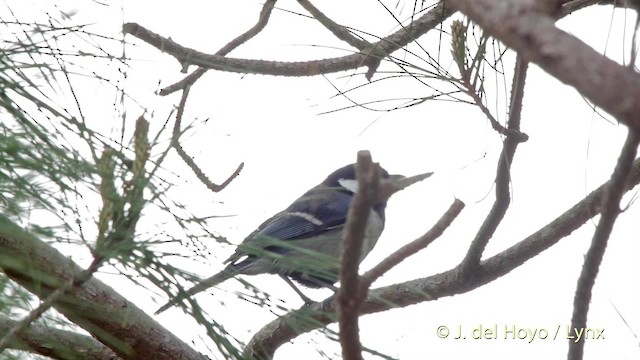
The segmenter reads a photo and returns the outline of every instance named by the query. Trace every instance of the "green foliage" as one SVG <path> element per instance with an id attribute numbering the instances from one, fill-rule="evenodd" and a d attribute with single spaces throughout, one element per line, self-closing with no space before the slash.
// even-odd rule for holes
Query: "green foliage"
<path id="1" fill-rule="evenodd" d="M 199 257 L 205 252 L 200 238 L 224 240 L 207 228 L 207 217 L 195 216 L 171 196 L 172 182 L 166 178 L 173 175 L 161 166 L 172 146 L 160 147 L 169 143 L 172 135 L 165 131 L 166 122 L 154 127 L 153 114 L 146 114 L 150 121 L 141 116 L 147 110 L 126 93 L 121 84 L 128 68 L 127 59 L 114 53 L 124 50 L 122 40 L 93 33 L 90 25 L 76 25 L 71 16 L 41 9 L 25 17 L 9 8 L 0 10 L 0 138 L 0 212 L 29 232 L 50 242 L 54 246 L 73 245 L 64 249 L 78 259 L 101 255 L 120 273 L 142 287 L 152 286 L 170 294 L 177 279 L 193 280 L 193 276 L 167 263 L 157 245 L 173 242 L 191 244 Z M 113 89 L 118 104 L 111 114 L 103 114 L 108 121 L 121 115 L 122 121 L 109 132 L 104 130 L 104 118 L 90 118 L 92 103 L 86 104 L 75 83 L 93 81 L 102 87 Z M 34 298 L 0 272 L 0 313 L 17 321 L 32 309 Z M 179 226 L 146 226 L 141 228 L 158 229 L 156 233 L 136 232 L 136 225 L 151 210 L 155 216 L 150 221 L 173 222 Z M 72 325 L 48 313 L 41 319 L 67 329 Z M 139 110 L 136 126 L 127 115 L 126 111 Z M 113 108 L 113 99 L 90 99 L 106 102 Z M 237 351 L 232 345 L 228 345 L 230 353 Z"/>

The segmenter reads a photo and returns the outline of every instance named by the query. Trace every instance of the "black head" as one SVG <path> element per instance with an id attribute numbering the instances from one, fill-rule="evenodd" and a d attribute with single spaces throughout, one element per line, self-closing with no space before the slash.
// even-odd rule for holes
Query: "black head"
<path id="1" fill-rule="evenodd" d="M 356 164 L 349 164 L 335 171 L 326 178 L 323 184 L 329 187 L 339 189 L 339 191 L 343 191 L 353 193 L 357 192 Z M 390 177 L 387 171 L 380 167 L 380 172 L 382 177 L 386 179 Z"/>

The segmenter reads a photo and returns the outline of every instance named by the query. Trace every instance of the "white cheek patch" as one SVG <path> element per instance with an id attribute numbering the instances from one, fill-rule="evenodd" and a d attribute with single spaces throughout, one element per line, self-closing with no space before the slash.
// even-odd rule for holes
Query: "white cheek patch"
<path id="1" fill-rule="evenodd" d="M 358 190 L 358 181 L 354 179 L 339 179 L 338 182 L 341 186 L 355 194 Z"/>

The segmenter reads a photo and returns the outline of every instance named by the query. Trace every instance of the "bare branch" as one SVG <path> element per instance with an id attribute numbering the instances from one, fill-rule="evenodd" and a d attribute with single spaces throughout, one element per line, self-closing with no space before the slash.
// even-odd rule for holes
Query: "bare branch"
<path id="1" fill-rule="evenodd" d="M 84 359 L 109 360 L 116 360 L 121 359 L 114 352 L 90 336 L 83 335 L 70 331 L 63 330 L 35 323 L 29 326 L 21 335 L 11 338 L 8 344 L 8 348 L 45 356 L 57 359 L 67 360 Z M 0 333 L 6 333 L 17 326 L 17 322 L 5 317 L 0 317 Z"/>
<path id="2" fill-rule="evenodd" d="M 591 245 L 586 255 L 575 293 L 573 314 L 571 324 L 571 332 L 587 328 L 587 316 L 592 295 L 592 291 L 605 251 L 614 224 L 621 211 L 619 205 L 636 155 L 640 136 L 630 128 L 628 135 L 611 178 L 602 199 L 602 213 L 592 239 Z M 585 338 L 578 342 L 574 339 L 569 341 L 568 359 L 575 360 L 582 360 Z"/>
<path id="3" fill-rule="evenodd" d="M 213 192 L 217 192 L 221 191 L 229 185 L 241 172 L 244 166 L 244 162 L 241 162 L 233 173 L 222 183 L 220 185 L 213 183 L 194 161 L 186 152 L 182 147 L 179 141 L 179 137 L 181 132 L 181 122 L 189 92 L 191 86 L 187 86 L 183 91 L 176 115 L 176 119 L 173 130 L 173 146 L 180 157 L 193 172 L 200 181 L 209 189 Z"/>
<path id="4" fill-rule="evenodd" d="M 358 324 L 359 310 L 366 295 L 366 288 L 361 287 L 358 271 L 362 246 L 371 207 L 374 203 L 378 191 L 379 175 L 379 170 L 372 161 L 371 154 L 367 151 L 359 151 L 357 157 L 356 174 L 358 182 L 358 190 L 350 206 L 343 236 L 343 246 L 340 259 L 340 288 L 337 294 L 337 308 L 339 328 L 339 336 L 343 358 L 350 360 L 357 360 L 362 359 L 361 346 L 359 339 L 359 329 Z"/>
<path id="5" fill-rule="evenodd" d="M 306 10 L 317 20 L 336 36 L 339 39 L 347 43 L 357 49 L 363 52 L 372 48 L 372 44 L 367 41 L 354 36 L 347 28 L 334 22 L 307 0 L 298 0 L 298 3 Z"/>
<path id="6" fill-rule="evenodd" d="M 527 60 L 535 63 L 557 79 L 576 88 L 579 92 L 596 105 L 613 115 L 617 120 L 636 130 L 640 129 L 640 90 L 640 74 L 605 57 L 580 40 L 555 26 L 555 19 L 557 15 L 554 10 L 543 7 L 546 2 L 534 0 L 515 0 L 506 2 L 501 0 L 446 0 L 448 4 L 458 9 L 482 27 L 485 31 L 515 50 Z"/>
<path id="7" fill-rule="evenodd" d="M 123 33 L 132 35 L 174 57 L 183 64 L 187 63 L 201 66 L 210 69 L 232 72 L 283 76 L 311 76 L 355 69 L 370 64 L 367 60 L 368 54 L 357 53 L 350 55 L 328 59 L 298 62 L 287 62 L 228 58 L 223 56 L 206 54 L 180 45 L 168 38 L 163 37 L 135 23 L 128 23 L 123 25 Z M 371 45 L 376 54 L 382 54 L 387 55 L 403 47 L 429 31 L 453 14 L 453 10 L 443 2 L 440 2 L 429 11 L 413 22 L 410 28 L 403 28 Z M 380 59 L 385 56 L 378 55 L 375 59 Z"/>
<path id="8" fill-rule="evenodd" d="M 239 36 L 228 43 L 222 48 L 216 52 L 216 55 L 224 56 L 236 48 L 252 38 L 264 29 L 266 26 L 276 2 L 276 0 L 266 0 L 264 4 L 256 24 L 244 33 Z M 185 89 L 197 81 L 201 76 L 205 74 L 208 69 L 202 67 L 197 69 L 192 73 L 187 76 L 180 81 L 164 88 L 160 90 L 159 94 L 162 96 L 168 95 L 178 90 Z"/>
<path id="9" fill-rule="evenodd" d="M 378 278 L 405 259 L 425 248 L 436 239 L 441 236 L 445 229 L 449 227 L 453 221 L 460 213 L 465 206 L 463 202 L 456 198 L 449 208 L 432 228 L 423 235 L 397 250 L 368 271 L 362 277 L 362 286 L 367 288 Z"/>
<path id="10" fill-rule="evenodd" d="M 471 281 L 465 280 L 459 267 L 426 278 L 422 278 L 368 291 L 369 295 L 361 310 L 361 315 L 379 312 L 468 292 L 497 279 L 503 276 L 557 243 L 599 213 L 602 197 L 611 182 L 606 182 L 560 216 L 525 239 L 494 256 L 482 261 L 475 270 L 476 274 Z M 334 300 L 330 298 L 323 302 L 291 312 L 269 323 L 256 333 L 244 350 L 245 356 L 256 356 L 260 358 L 271 358 L 278 347 L 299 335 L 324 326 L 336 321 Z M 636 159 L 625 187 L 627 191 L 640 183 L 640 159 Z"/>
<path id="11" fill-rule="evenodd" d="M 594 5 L 601 0 L 574 0 L 572 1 L 566 1 L 562 6 L 558 15 L 558 19 L 564 17 L 576 11 L 584 8 L 590 6 Z"/>
<path id="12" fill-rule="evenodd" d="M 482 92 L 478 90 L 478 81 L 481 69 L 481 64 L 485 57 L 485 47 L 488 36 L 482 36 L 481 42 L 470 62 L 467 56 L 468 43 L 467 28 L 461 20 L 454 20 L 451 25 L 451 46 L 453 58 L 457 66 L 460 73 L 460 77 L 459 82 L 462 86 L 462 91 L 472 98 L 475 104 L 486 116 L 494 130 L 502 135 L 515 137 L 522 142 L 528 140 L 528 136 L 522 132 L 504 127 L 493 115 L 484 103 L 481 96 Z M 482 80 L 479 88 L 483 87 Z"/>
<path id="13" fill-rule="evenodd" d="M 519 142 L 523 142 L 528 140 L 528 135 L 519 131 L 502 126 L 485 105 L 476 90 L 471 83 L 469 77 L 463 77 L 462 82 L 466 94 L 470 96 L 473 100 L 475 104 L 485 115 L 489 121 L 493 129 L 500 134 L 510 137 L 515 137 Z"/>
<path id="14" fill-rule="evenodd" d="M 463 274 L 470 275 L 479 263 L 483 252 L 489 240 L 493 235 L 498 226 L 504 217 L 510 204 L 510 169 L 517 146 L 521 140 L 516 137 L 512 136 L 505 139 L 498 165 L 496 180 L 496 199 L 490 211 L 471 244 L 465 257 L 462 263 Z M 528 64 L 519 54 L 516 63 L 512 85 L 509 118 L 507 124 L 509 130 L 520 133 L 520 121 L 525 82 Z"/>
<path id="15" fill-rule="evenodd" d="M 409 27 L 400 26 L 402 27 L 394 33 L 373 44 L 373 46 L 377 48 L 385 54 L 390 54 L 417 40 L 417 39 L 431 30 L 455 13 L 455 10 L 445 1 L 440 1 L 430 10 L 423 15 L 416 19 L 412 20 Z"/>

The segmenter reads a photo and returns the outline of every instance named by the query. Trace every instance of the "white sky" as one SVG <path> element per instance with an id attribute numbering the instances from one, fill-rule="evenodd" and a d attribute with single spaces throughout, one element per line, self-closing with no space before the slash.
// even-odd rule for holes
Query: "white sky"
<path id="1" fill-rule="evenodd" d="M 192 88 L 187 108 L 188 119 L 211 119 L 185 137 L 184 146 L 215 182 L 224 180 L 242 160 L 246 169 L 222 194 L 210 194 L 178 161 L 172 170 L 180 176 L 180 198 L 198 215 L 238 215 L 211 223 L 212 228 L 237 244 L 263 220 L 284 207 L 339 166 L 355 161 L 356 150 L 367 148 L 388 171 L 408 175 L 435 170 L 436 176 L 404 191 L 389 203 L 386 231 L 361 268 L 367 269 L 397 248 L 425 232 L 457 196 L 467 204 L 462 214 L 435 244 L 398 266 L 373 285 L 377 287 L 433 274 L 457 266 L 492 203 L 496 161 L 502 142 L 477 107 L 450 102 L 428 102 L 410 109 L 387 113 L 354 109 L 319 115 L 347 104 L 343 99 L 330 98 L 336 93 L 330 82 L 343 90 L 364 82 L 364 75 L 293 78 L 231 74 L 211 71 Z M 503 359 L 566 358 L 567 340 L 440 340 L 435 333 L 439 325 L 466 329 L 497 326 L 501 335 L 505 326 L 553 332 L 569 325 L 576 280 L 596 223 L 592 221 L 546 252 L 493 283 L 466 294 L 360 318 L 363 345 L 396 358 L 454 359 L 458 358 Z M 532 65 L 527 80 L 521 128 L 531 139 L 517 148 L 512 175 L 512 207 L 486 250 L 488 256 L 508 248 L 559 215 L 609 177 L 627 130 L 602 118 L 575 92 Z M 195 1 L 171 2 L 135 1 L 108 8 L 78 1 L 61 10 L 78 9 L 78 22 L 96 22 L 95 29 L 116 37 L 123 21 L 139 23 L 186 46 L 212 53 L 255 23 L 262 3 L 245 0 L 228 2 Z M 638 206 L 634 205 L 619 217 L 598 277 L 589 315 L 589 326 L 605 330 L 606 340 L 587 341 L 585 359 L 639 359 L 640 309 Z M 275 9 L 266 30 L 229 56 L 292 61 L 344 55 L 346 47 L 314 21 Z M 137 46 L 127 48 L 127 55 L 138 60 L 131 62 L 125 88 L 153 112 L 152 129 L 157 129 L 179 96 L 158 97 L 153 92 L 184 77 L 176 61 L 130 36 Z M 559 26 L 618 61 L 628 54 L 634 15 L 595 6 L 563 19 Z M 246 341 L 274 316 L 269 310 L 237 299 L 232 291 L 243 289 L 237 282 L 231 281 L 198 296 L 201 304 L 240 341 Z M 377 1 L 361 1 L 317 3 L 336 22 L 382 36 L 397 30 L 393 20 Z M 120 112 L 113 110 L 114 89 L 88 83 L 79 97 L 95 123 L 116 134 Z M 319 352 L 339 353 L 339 346 L 315 331 L 296 339 L 276 352 L 277 359 L 321 358 Z M 214 346 L 200 330 L 181 310 L 171 309 L 157 318 L 163 325 L 203 351 Z M 353 96 L 361 101 L 425 94 L 427 90 L 408 79 L 371 86 Z M 301 303 L 297 297 L 278 277 L 265 275 L 246 279 L 296 309 Z M 150 301 L 149 292 L 122 284 L 121 277 L 104 275 L 100 278 L 128 294 L 138 294 L 130 299 L 150 314 L 167 299 L 155 297 Z M 210 263 L 186 263 L 181 265 L 205 277 L 214 273 L 232 250 L 212 243 Z M 434 32 L 420 39 L 422 45 L 436 54 L 438 37 Z M 294 1 L 280 1 L 277 6 L 302 12 Z M 441 58 L 449 58 L 449 38 L 444 36 Z M 140 108 L 126 108 L 132 123 L 140 113 Z M 308 291 L 316 299 L 324 299 L 330 291 Z M 511 79 L 511 63 L 507 63 L 506 83 Z M 410 9 L 405 9 L 399 17 L 406 20 Z M 457 75 L 454 64 L 447 69 Z M 504 111 L 496 115 L 504 121 Z"/>

